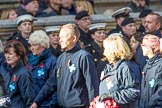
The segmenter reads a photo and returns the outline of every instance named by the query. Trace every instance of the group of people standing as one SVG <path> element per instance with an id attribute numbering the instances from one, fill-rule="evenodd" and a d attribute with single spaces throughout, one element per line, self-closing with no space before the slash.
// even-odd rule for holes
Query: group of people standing
<path id="1" fill-rule="evenodd" d="M 18 17 L 16 21 L 19 32 L 13 34 L 6 44 L 3 50 L 1 48 L 0 65 L 0 74 L 4 82 L 6 91 L 8 96 L 11 100 L 11 104 L 12 108 L 89 108 L 90 104 L 96 96 L 99 96 L 97 101 L 101 102 L 101 103 L 108 99 L 113 99 L 117 104 L 119 108 L 158 108 L 162 107 L 162 89 L 161 85 L 162 81 L 162 59 L 160 49 L 160 41 L 161 35 L 160 31 L 161 23 L 161 16 L 156 13 L 151 12 L 146 15 L 144 20 L 144 33 L 138 33 L 134 19 L 129 17 L 129 8 L 124 8 L 114 12 L 113 16 L 117 22 L 117 28 L 109 32 L 106 37 L 106 23 L 101 23 L 91 24 L 91 18 L 87 11 L 82 11 L 76 14 L 75 19 L 75 24 L 73 23 L 66 24 L 62 26 L 57 26 L 45 27 L 44 30 L 37 30 L 33 31 L 32 26 L 34 20 L 31 15 L 23 15 Z M 142 14 L 145 14 L 149 11 L 146 11 Z"/>

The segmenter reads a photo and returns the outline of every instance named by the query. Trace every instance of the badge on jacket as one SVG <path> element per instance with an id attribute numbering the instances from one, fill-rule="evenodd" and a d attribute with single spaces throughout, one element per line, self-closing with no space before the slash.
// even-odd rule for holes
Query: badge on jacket
<path id="1" fill-rule="evenodd" d="M 68 69 L 69 67 L 70 72 L 72 72 L 76 70 L 76 68 L 74 64 L 73 65 L 70 59 L 69 59 L 67 63 Z"/>
<path id="2" fill-rule="evenodd" d="M 39 77 L 44 75 L 44 73 L 45 73 L 43 68 L 41 68 L 41 69 L 37 71 L 37 74 Z"/>
<path id="3" fill-rule="evenodd" d="M 37 72 L 38 77 L 43 76 L 45 74 L 44 70 L 45 72 L 44 65 L 41 61 L 41 63 L 39 65 L 40 68 Z"/>
<path id="4" fill-rule="evenodd" d="M 108 90 L 109 89 L 114 86 L 113 85 L 113 84 L 109 76 L 108 78 L 107 76 L 106 81 Z"/>
<path id="5" fill-rule="evenodd" d="M 155 79 L 153 79 L 150 81 L 149 82 L 151 88 L 154 87 L 155 81 Z"/>
<path id="6" fill-rule="evenodd" d="M 69 67 L 70 72 L 72 72 L 76 70 L 76 68 L 74 64 L 73 64 L 70 66 Z"/>
<path id="7" fill-rule="evenodd" d="M 10 92 L 11 92 L 16 89 L 16 82 L 17 78 L 16 75 L 13 75 L 13 82 L 10 83 L 9 88 Z"/>
<path id="8" fill-rule="evenodd" d="M 11 84 L 10 82 L 9 88 L 10 92 L 11 92 L 16 89 L 16 85 L 13 81 Z"/>

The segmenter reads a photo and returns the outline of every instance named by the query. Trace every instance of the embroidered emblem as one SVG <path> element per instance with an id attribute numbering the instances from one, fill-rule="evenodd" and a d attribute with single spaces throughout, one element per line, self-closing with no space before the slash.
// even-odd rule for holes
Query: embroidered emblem
<path id="1" fill-rule="evenodd" d="M 9 88 L 10 92 L 11 92 L 17 88 L 15 87 L 16 85 L 13 81 L 11 84 L 10 82 Z"/>
<path id="2" fill-rule="evenodd" d="M 113 84 L 109 76 L 108 78 L 107 76 L 106 80 L 107 84 L 107 88 L 109 89 L 114 86 L 113 85 Z"/>
<path id="3" fill-rule="evenodd" d="M 72 72 L 76 70 L 76 68 L 74 64 L 73 64 L 70 66 L 69 67 L 70 72 Z"/>
<path id="4" fill-rule="evenodd" d="M 155 82 L 155 80 L 153 78 L 150 82 L 149 80 L 150 87 L 152 88 L 154 86 Z"/>
<path id="5" fill-rule="evenodd" d="M 112 86 L 113 88 L 113 83 L 110 81 L 111 82 L 107 83 L 107 87 L 109 90 Z"/>
<path id="6" fill-rule="evenodd" d="M 43 68 L 41 68 L 41 69 L 37 71 L 37 74 L 39 77 L 44 75 L 44 73 L 45 73 Z"/>

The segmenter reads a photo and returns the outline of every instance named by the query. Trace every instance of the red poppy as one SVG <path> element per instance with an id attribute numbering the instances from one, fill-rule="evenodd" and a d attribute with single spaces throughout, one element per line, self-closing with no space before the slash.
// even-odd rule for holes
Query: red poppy
<path id="1" fill-rule="evenodd" d="M 41 63 L 38 65 L 42 68 L 45 66 L 43 65 L 45 64 Z"/>
<path id="2" fill-rule="evenodd" d="M 103 104 L 104 108 L 118 108 L 118 107 L 117 103 L 113 100 L 111 99 L 107 99 L 109 100 L 106 100 L 103 102 L 104 106 Z M 95 98 L 94 99 L 90 104 L 89 108 L 98 108 L 96 105 L 96 104 L 98 100 L 98 96 Z M 101 102 L 101 104 L 102 104 L 102 103 Z"/>
<path id="3" fill-rule="evenodd" d="M 13 81 L 16 82 L 17 78 L 16 79 L 16 75 L 13 76 Z"/>

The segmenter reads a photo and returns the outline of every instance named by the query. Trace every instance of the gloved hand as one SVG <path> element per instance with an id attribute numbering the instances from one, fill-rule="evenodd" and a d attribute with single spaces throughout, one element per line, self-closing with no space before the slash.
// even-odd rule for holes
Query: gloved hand
<path id="1" fill-rule="evenodd" d="M 109 93 L 105 93 L 101 95 L 100 94 L 98 101 L 101 102 L 102 102 L 107 99 L 112 99 L 110 94 Z"/>

